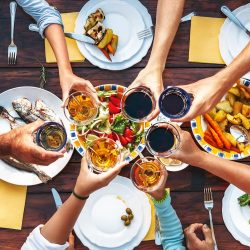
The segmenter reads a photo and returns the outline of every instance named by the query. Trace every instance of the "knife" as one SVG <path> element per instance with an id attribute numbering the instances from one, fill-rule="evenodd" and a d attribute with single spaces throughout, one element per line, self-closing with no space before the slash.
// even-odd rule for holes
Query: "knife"
<path id="1" fill-rule="evenodd" d="M 233 22 L 240 28 L 249 36 L 250 36 L 250 32 L 242 23 L 235 15 L 227 6 L 222 6 L 221 9 L 222 12 Z"/>
<path id="2" fill-rule="evenodd" d="M 91 44 L 95 44 L 95 41 L 91 38 L 87 36 L 86 35 L 73 33 L 66 32 L 64 33 L 66 37 L 82 42 L 88 43 Z"/>
<path id="3" fill-rule="evenodd" d="M 62 203 L 62 202 L 61 198 L 59 194 L 55 188 L 53 188 L 51 189 L 52 193 L 56 206 L 57 210 L 58 209 L 61 207 Z M 74 248 L 74 234 L 73 236 L 72 231 L 69 236 L 69 242 L 70 246 L 67 248 L 68 250 L 72 249 L 73 250 Z"/>

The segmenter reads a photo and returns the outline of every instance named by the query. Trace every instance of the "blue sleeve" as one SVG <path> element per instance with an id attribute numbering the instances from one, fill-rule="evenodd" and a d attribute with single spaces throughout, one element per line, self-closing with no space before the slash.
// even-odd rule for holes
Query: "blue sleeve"
<path id="1" fill-rule="evenodd" d="M 160 203 L 154 203 L 156 210 L 156 212 L 159 218 L 160 224 L 161 237 L 163 248 L 165 250 L 182 250 L 186 249 L 183 245 L 183 240 L 184 238 L 182 226 L 178 217 L 176 213 L 171 204 L 171 199 L 169 195 L 165 200 L 164 202 Z"/>
<path id="2" fill-rule="evenodd" d="M 23 8 L 25 12 L 34 18 L 37 23 L 40 35 L 44 38 L 44 30 L 51 24 L 58 24 L 63 26 L 63 25 L 60 13 L 57 9 L 51 6 L 44 0 L 16 0 L 19 5 Z"/>

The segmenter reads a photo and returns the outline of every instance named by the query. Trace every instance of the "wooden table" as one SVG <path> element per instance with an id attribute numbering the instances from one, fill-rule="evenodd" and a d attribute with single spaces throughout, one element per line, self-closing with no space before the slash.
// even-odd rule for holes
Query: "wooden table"
<path id="1" fill-rule="evenodd" d="M 210 185 L 214 192 L 215 205 L 213 212 L 217 242 L 220 250 L 239 249 L 248 249 L 235 240 L 226 229 L 221 214 L 221 202 L 228 183 L 198 168 L 188 167 L 185 171 L 174 173 L 169 173 L 168 185 L 171 189 L 172 203 L 179 216 L 184 228 L 192 223 L 199 222 L 209 224 L 208 214 L 203 205 L 203 188 Z M 28 26 L 33 20 L 19 8 L 17 10 L 15 32 L 15 40 L 18 47 L 18 60 L 16 66 L 8 66 L 7 61 L 7 47 L 9 43 L 10 26 L 9 9 L 9 1 L 3 0 L 0 6 L 0 22 L 1 26 L 0 41 L 0 92 L 19 86 L 39 86 L 40 66 L 36 59 L 44 63 L 44 44 L 39 35 L 28 30 Z M 69 163 L 62 172 L 46 185 L 40 185 L 28 188 L 28 193 L 23 222 L 23 229 L 19 231 L 0 229 L 0 250 L 19 249 L 32 229 L 38 225 L 46 222 L 55 211 L 55 205 L 50 191 L 51 187 L 56 187 L 64 200 L 68 197 L 74 185 L 79 169 L 81 157 L 76 151 Z M 171 50 L 164 75 L 164 85 L 172 85 L 189 84 L 202 78 L 210 76 L 217 72 L 223 65 L 188 63 L 190 22 L 181 24 Z M 73 64 L 75 73 L 89 80 L 95 85 L 111 83 L 128 86 L 146 64 L 149 57 L 148 54 L 140 63 L 129 69 L 119 72 L 106 71 L 93 66 L 88 62 Z M 184 15 L 196 10 L 199 15 L 217 17 L 224 17 L 220 12 L 220 6 L 226 4 L 232 9 L 248 3 L 246 0 L 230 1 L 214 0 L 186 0 Z M 57 64 L 45 64 L 47 71 L 48 82 L 45 88 L 61 98 L 61 93 L 58 76 Z M 78 0 L 70 1 L 70 5 L 67 0 L 50 0 L 49 2 L 55 6 L 62 12 L 71 12 L 79 10 L 87 1 Z M 157 0 L 140 0 L 147 7 L 155 22 Z M 162 248 L 155 246 L 154 241 L 141 243 L 137 249 L 153 250 Z M 78 239 L 76 239 L 76 249 L 85 249 Z M 121 175 L 129 177 L 129 168 L 122 170 Z M 186 123 L 181 127 L 190 131 L 190 123 Z M 243 160 L 246 164 L 250 162 L 249 158 Z"/>

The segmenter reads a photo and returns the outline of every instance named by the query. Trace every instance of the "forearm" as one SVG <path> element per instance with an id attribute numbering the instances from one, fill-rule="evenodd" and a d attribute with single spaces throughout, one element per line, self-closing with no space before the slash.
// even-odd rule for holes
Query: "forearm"
<path id="1" fill-rule="evenodd" d="M 199 167 L 219 177 L 236 186 L 245 192 L 250 194 L 250 167 L 244 164 L 220 158 L 202 151 L 200 151 L 200 152 L 193 162 L 189 163 L 195 166 Z"/>
<path id="2" fill-rule="evenodd" d="M 74 225 L 85 203 L 85 202 L 78 199 L 71 195 L 67 200 L 61 207 L 41 229 L 41 233 L 45 239 L 52 243 L 59 244 L 64 244 L 67 240 L 71 231 L 72 231 Z"/>
<path id="3" fill-rule="evenodd" d="M 59 74 L 62 75 L 60 74 L 72 73 L 72 69 L 70 64 L 68 52 L 65 39 L 63 30 L 61 26 L 62 25 L 52 24 L 51 25 L 47 27 L 45 31 L 45 35 L 49 42 L 52 48 L 56 58 L 59 70 Z"/>
<path id="4" fill-rule="evenodd" d="M 183 11 L 185 0 L 179 0 L 175 1 L 171 0 L 158 0 L 155 33 L 153 46 L 148 64 L 148 66 L 152 68 L 152 67 L 160 69 L 162 71 L 164 70 L 166 61 L 170 48 L 179 25 L 181 16 Z"/>
<path id="5" fill-rule="evenodd" d="M 239 55 L 234 59 L 232 63 L 222 70 L 215 75 L 215 76 L 219 78 L 221 82 L 225 87 L 225 90 L 227 90 L 239 79 L 245 74 L 250 71 L 250 42 Z"/>
<path id="6" fill-rule="evenodd" d="M 0 158 L 2 158 L 6 156 L 9 156 L 11 151 L 11 139 L 8 133 L 5 134 L 1 135 L 0 136 Z"/>

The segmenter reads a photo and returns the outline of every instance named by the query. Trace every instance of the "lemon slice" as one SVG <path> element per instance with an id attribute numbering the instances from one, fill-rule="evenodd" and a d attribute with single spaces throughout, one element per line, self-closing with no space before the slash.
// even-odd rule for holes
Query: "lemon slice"
<path id="1" fill-rule="evenodd" d="M 178 160 L 170 158 L 159 158 L 160 162 L 167 166 L 178 166 L 182 164 L 182 162 Z"/>
<path id="2" fill-rule="evenodd" d="M 86 143 L 90 143 L 95 140 L 98 139 L 99 139 L 99 137 L 95 135 L 91 134 L 88 134 L 86 138 Z"/>

